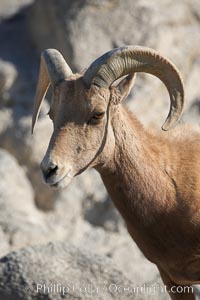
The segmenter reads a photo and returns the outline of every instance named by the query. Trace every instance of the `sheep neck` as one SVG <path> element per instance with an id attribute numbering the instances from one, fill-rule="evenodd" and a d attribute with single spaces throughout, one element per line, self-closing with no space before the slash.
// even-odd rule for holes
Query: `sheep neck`
<path id="1" fill-rule="evenodd" d="M 171 184 L 166 173 L 166 164 L 164 151 L 167 151 L 161 141 L 144 129 L 140 122 L 121 105 L 112 120 L 112 124 L 115 137 L 115 150 L 112 159 L 103 167 L 99 170 L 103 181 L 113 201 L 127 223 L 138 226 L 147 226 L 153 221 L 152 218 L 164 212 L 170 204 L 167 200 L 170 198 L 166 186 Z"/>

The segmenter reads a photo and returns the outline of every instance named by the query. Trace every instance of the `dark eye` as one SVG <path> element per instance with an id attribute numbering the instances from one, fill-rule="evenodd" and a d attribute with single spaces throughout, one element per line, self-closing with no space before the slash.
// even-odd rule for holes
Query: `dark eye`
<path id="1" fill-rule="evenodd" d="M 99 113 L 95 113 L 92 118 L 96 120 L 102 119 L 105 113 L 103 112 Z"/>
<path id="2" fill-rule="evenodd" d="M 99 113 L 94 113 L 90 120 L 89 120 L 88 124 L 98 124 L 104 116 L 105 114 L 105 112 L 97 112 Z"/>

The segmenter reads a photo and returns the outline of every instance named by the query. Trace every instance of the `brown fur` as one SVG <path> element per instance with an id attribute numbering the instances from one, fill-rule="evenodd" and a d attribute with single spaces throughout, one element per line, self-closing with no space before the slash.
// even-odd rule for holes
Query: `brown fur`
<path id="1" fill-rule="evenodd" d="M 90 167 L 95 167 L 100 174 L 105 185 L 115 204 L 125 221 L 130 234 L 146 257 L 157 265 L 164 282 L 170 288 L 175 285 L 188 285 L 200 283 L 200 146 L 200 129 L 186 126 L 181 126 L 167 133 L 161 132 L 155 132 L 145 129 L 135 117 L 120 103 L 126 96 L 133 84 L 133 76 L 125 79 L 117 86 L 106 90 L 92 86 L 89 90 L 85 88 L 81 76 L 75 75 L 74 77 L 61 83 L 55 88 L 53 101 L 51 106 L 50 115 L 54 123 L 54 130 L 48 150 L 42 163 L 44 173 L 48 168 L 50 161 L 58 166 L 57 173 L 46 181 L 51 185 L 56 185 L 60 187 L 68 184 L 72 178 Z M 105 115 L 96 126 L 88 123 L 95 109 L 100 110 L 105 110 Z M 169 294 L 174 299 L 194 299 L 193 293 Z M 63 177 L 70 170 L 70 180 Z"/>

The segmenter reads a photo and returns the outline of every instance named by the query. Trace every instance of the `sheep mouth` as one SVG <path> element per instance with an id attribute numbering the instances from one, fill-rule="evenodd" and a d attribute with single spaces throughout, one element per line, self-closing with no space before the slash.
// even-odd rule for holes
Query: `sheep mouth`
<path id="1" fill-rule="evenodd" d="M 73 177 L 71 173 L 72 170 L 70 169 L 63 177 L 52 183 L 49 183 L 50 187 L 55 188 L 60 188 L 64 187 L 70 183 Z M 64 182 L 65 180 L 65 184 Z"/>

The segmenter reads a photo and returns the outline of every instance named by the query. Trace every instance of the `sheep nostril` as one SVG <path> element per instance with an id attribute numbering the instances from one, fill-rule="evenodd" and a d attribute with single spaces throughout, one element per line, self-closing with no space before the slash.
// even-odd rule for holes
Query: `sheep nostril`
<path id="1" fill-rule="evenodd" d="M 44 171 L 44 175 L 46 179 L 51 177 L 56 174 L 57 169 L 58 171 L 58 166 L 53 164 L 49 166 L 49 167 L 46 171 L 45 173 Z"/>

